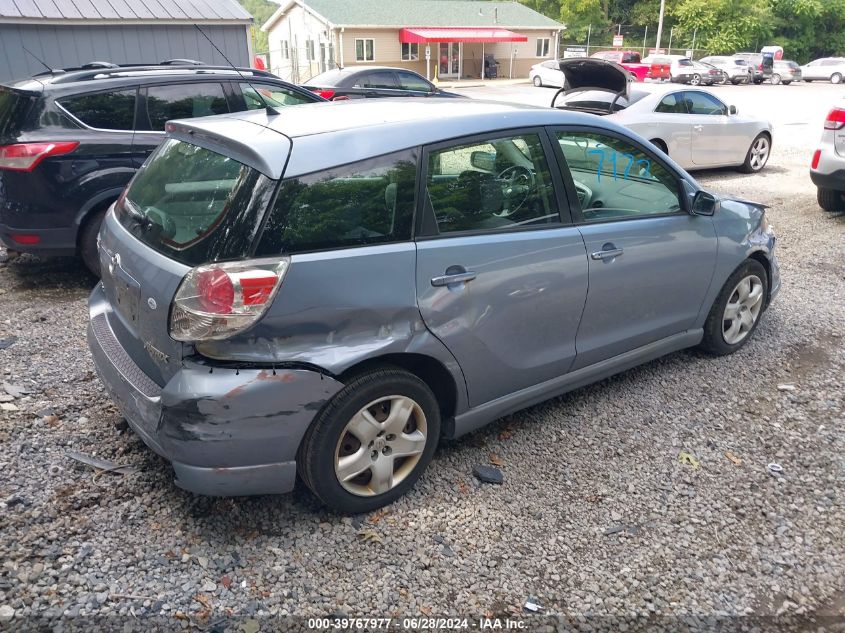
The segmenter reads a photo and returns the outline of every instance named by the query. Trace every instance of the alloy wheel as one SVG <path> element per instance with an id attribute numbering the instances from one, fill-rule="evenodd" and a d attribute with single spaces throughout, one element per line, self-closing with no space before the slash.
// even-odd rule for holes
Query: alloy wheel
<path id="1" fill-rule="evenodd" d="M 700 75 L 696 74 L 694 74 L 690 80 L 690 85 L 696 86 L 700 84 L 701 83 L 701 79 Z"/>
<path id="2" fill-rule="evenodd" d="M 750 165 L 753 171 L 759 171 L 764 167 L 768 159 L 770 151 L 770 142 L 766 136 L 760 136 L 753 142 L 751 149 L 751 154 Z"/>
<path id="3" fill-rule="evenodd" d="M 730 345 L 736 345 L 745 339 L 753 328 L 759 317 L 764 303 L 764 287 L 760 277 L 752 274 L 743 278 L 732 291 L 725 308 L 722 321 L 722 334 L 726 343 Z"/>
<path id="4" fill-rule="evenodd" d="M 374 400 L 359 410 L 347 424 L 340 436 L 335 453 L 335 471 L 338 481 L 345 490 L 357 496 L 371 496 L 384 494 L 398 485 L 409 476 L 419 462 L 426 447 L 428 428 L 426 417 L 419 403 L 406 396 L 393 395 Z"/>

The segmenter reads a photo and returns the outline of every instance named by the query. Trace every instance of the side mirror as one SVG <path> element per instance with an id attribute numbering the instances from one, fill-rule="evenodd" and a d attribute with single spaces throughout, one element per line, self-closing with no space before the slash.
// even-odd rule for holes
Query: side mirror
<path id="1" fill-rule="evenodd" d="M 698 191 L 693 198 L 690 210 L 691 215 L 710 216 L 714 215 L 717 204 L 717 200 L 715 196 L 705 191 Z"/>
<path id="2" fill-rule="evenodd" d="M 734 115 L 738 114 L 738 110 L 737 110 L 736 106 L 732 105 L 730 106 L 729 107 L 729 113 L 730 115 Z"/>
<path id="3" fill-rule="evenodd" d="M 486 172 L 493 172 L 495 169 L 495 164 L 496 154 L 491 152 L 479 151 L 472 151 L 470 158 L 470 162 L 472 166 Z"/>

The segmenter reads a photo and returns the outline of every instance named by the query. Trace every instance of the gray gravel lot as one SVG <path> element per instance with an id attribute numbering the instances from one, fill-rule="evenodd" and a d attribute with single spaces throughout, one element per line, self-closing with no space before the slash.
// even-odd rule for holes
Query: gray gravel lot
<path id="1" fill-rule="evenodd" d="M 776 124 L 774 155 L 763 174 L 746 176 L 727 170 L 699 174 L 705 186 L 766 202 L 778 236 L 784 288 L 748 346 L 732 357 L 713 359 L 691 351 L 679 353 L 509 417 L 440 450 L 416 490 L 383 512 L 347 519 L 328 514 L 304 491 L 281 497 L 214 499 L 193 496 L 174 487 L 170 469 L 125 428 L 94 374 L 85 341 L 86 298 L 93 282 L 77 261 L 25 258 L 0 264 L 0 395 L 0 456 L 0 625 L 23 629 L 64 616 L 155 614 L 176 627 L 204 626 L 230 616 L 297 615 L 519 615 L 527 598 L 534 598 L 548 614 L 614 616 L 815 613 L 845 616 L 845 392 L 845 216 L 821 212 L 806 170 L 827 108 L 842 94 L 840 86 L 808 85 L 716 88 L 744 111 L 769 115 Z M 139 467 L 135 474 L 96 473 L 66 456 L 72 450 Z M 472 477 L 472 466 L 492 460 L 503 462 L 504 486 L 481 485 Z M 501 98 L 531 100 L 543 97 L 533 86 L 503 89 Z M 678 460 L 683 450 L 693 455 L 699 467 Z M 494 88 L 468 89 L 475 96 L 491 96 Z M 771 461 L 784 467 L 777 477 L 766 468 Z"/>

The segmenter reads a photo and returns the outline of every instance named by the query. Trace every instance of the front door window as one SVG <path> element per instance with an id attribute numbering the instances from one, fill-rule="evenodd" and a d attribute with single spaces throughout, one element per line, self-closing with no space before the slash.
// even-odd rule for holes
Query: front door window
<path id="1" fill-rule="evenodd" d="M 439 76 L 459 76 L 460 59 L 459 42 L 441 42 L 439 45 Z"/>

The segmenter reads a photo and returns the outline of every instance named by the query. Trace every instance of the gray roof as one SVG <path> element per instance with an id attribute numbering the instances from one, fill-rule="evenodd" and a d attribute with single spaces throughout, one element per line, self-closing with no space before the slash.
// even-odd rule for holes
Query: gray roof
<path id="1" fill-rule="evenodd" d="M 236 22 L 251 23 L 252 17 L 236 0 L 0 0 L 0 22 L 52 22 L 75 21 L 105 22 L 124 21 L 208 22 Z"/>
<path id="2" fill-rule="evenodd" d="M 381 0 L 301 0 L 302 3 L 336 26 L 424 27 L 466 27 L 535 28 L 562 29 L 563 25 L 518 2 L 475 0 L 396 0 L 392 2 Z M 280 9 L 262 26 L 264 30 L 270 29 L 290 3 L 282 1 Z"/>
<path id="3" fill-rule="evenodd" d="M 224 150 L 238 160 L 273 178 L 280 178 L 283 168 L 285 177 L 292 177 L 401 150 L 459 137 L 514 128 L 550 125 L 581 124 L 620 132 L 624 128 L 608 119 L 589 114 L 550 108 L 470 99 L 434 98 L 398 98 L 348 100 L 285 107 L 280 115 L 268 117 L 266 110 L 259 110 L 168 122 L 169 135 L 217 151 Z M 291 142 L 294 148 L 288 160 Z"/>

